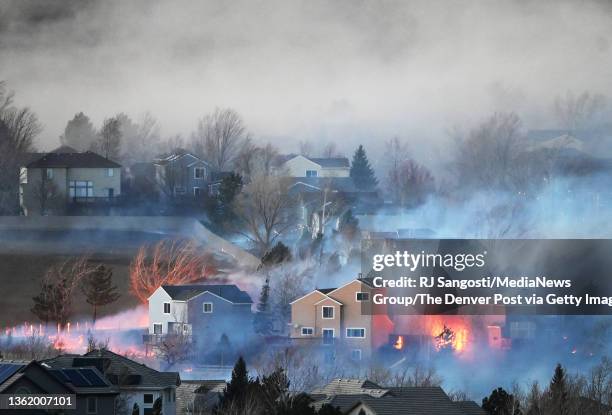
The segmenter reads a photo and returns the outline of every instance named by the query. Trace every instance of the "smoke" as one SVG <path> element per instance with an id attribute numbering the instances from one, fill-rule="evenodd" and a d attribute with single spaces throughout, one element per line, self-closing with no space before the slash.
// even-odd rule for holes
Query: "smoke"
<path id="1" fill-rule="evenodd" d="M 54 146 L 68 119 L 82 110 L 99 126 L 104 118 L 122 111 L 135 116 L 149 110 L 160 119 L 163 134 L 188 134 L 195 128 L 197 118 L 219 106 L 232 106 L 240 112 L 254 135 L 281 144 L 284 150 L 294 150 L 301 138 L 325 141 L 342 139 L 341 150 L 348 153 L 357 143 L 397 136 L 408 137 L 417 149 L 441 141 L 446 129 L 458 123 L 470 123 L 495 110 L 517 110 L 529 126 L 550 126 L 552 100 L 567 90 L 590 90 L 610 96 L 608 69 L 612 63 L 609 3 L 600 1 L 574 2 L 501 1 L 496 3 L 404 1 L 373 2 L 361 1 L 183 2 L 179 5 L 158 1 L 121 2 L 13 0 L 0 4 L 0 75 L 17 93 L 18 104 L 31 106 L 46 126 L 40 143 L 45 149 Z"/>

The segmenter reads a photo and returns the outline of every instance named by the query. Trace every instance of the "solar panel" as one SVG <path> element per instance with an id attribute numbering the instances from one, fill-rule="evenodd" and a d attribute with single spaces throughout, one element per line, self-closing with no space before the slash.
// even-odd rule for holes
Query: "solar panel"
<path id="1" fill-rule="evenodd" d="M 67 376 L 72 384 L 77 387 L 85 387 L 90 386 L 89 382 L 75 369 L 62 369 L 63 373 Z"/>
<path id="2" fill-rule="evenodd" d="M 94 370 L 85 368 L 83 369 L 79 369 L 80 374 L 84 376 L 89 382 L 91 385 L 95 387 L 106 386 L 105 382 Z"/>
<path id="3" fill-rule="evenodd" d="M 52 370 L 52 371 L 56 376 L 60 378 L 61 381 L 65 382 L 69 382 L 70 380 L 63 372 L 61 369 L 56 369 L 58 370 Z"/>
<path id="4" fill-rule="evenodd" d="M 15 364 L 1 363 L 0 366 L 0 383 L 3 383 L 5 381 L 23 367 L 26 365 L 19 364 Z"/>

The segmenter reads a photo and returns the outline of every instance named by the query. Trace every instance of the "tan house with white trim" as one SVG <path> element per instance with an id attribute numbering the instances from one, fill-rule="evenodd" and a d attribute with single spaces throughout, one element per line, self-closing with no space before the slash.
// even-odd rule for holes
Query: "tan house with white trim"
<path id="1" fill-rule="evenodd" d="M 350 164 L 348 158 L 344 157 L 320 158 L 314 158 L 301 155 L 291 155 L 277 168 L 277 175 L 296 178 L 305 177 L 313 178 L 316 177 L 323 177 L 330 178 L 349 177 L 350 173 Z"/>
<path id="2" fill-rule="evenodd" d="M 374 289 L 368 279 L 355 279 L 338 288 L 317 289 L 297 299 L 291 303 L 291 320 L 290 337 L 295 345 L 312 346 L 321 346 L 332 358 L 337 354 L 342 354 L 354 360 L 360 360 L 369 358 L 376 347 L 380 346 L 380 333 L 374 333 L 384 327 L 376 327 L 377 316 L 371 315 L 371 297 Z M 389 335 L 385 333 L 383 338 Z"/>

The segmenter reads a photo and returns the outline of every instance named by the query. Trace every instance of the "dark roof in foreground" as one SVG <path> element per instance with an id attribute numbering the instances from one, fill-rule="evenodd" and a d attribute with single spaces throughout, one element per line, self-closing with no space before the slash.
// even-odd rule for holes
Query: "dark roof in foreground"
<path id="1" fill-rule="evenodd" d="M 178 372 L 161 372 L 125 357 L 104 349 L 99 349 L 87 353 L 82 356 L 73 354 L 61 355 L 55 358 L 43 362 L 54 368 L 87 367 L 98 367 L 102 365 L 104 374 L 111 383 L 116 385 L 120 383 L 123 386 L 165 388 L 179 385 L 181 381 Z"/>
<path id="2" fill-rule="evenodd" d="M 231 284 L 225 285 L 163 285 L 162 288 L 169 294 L 172 299 L 180 301 L 186 301 L 205 292 L 208 292 L 236 304 L 241 304 L 245 303 L 250 304 L 253 302 L 250 296 L 245 292 L 241 290 L 235 285 Z"/>
<path id="3" fill-rule="evenodd" d="M 456 404 L 463 412 L 466 415 L 485 415 L 487 414 L 476 402 L 472 401 L 457 401 Z"/>
<path id="4" fill-rule="evenodd" d="M 365 405 L 370 408 L 378 415 L 395 415 L 399 414 L 414 415 L 465 415 L 462 409 L 452 401 L 440 387 L 403 387 L 401 388 L 389 388 L 390 392 L 381 397 L 376 397 L 366 394 L 352 395 L 354 394 L 336 395 L 320 402 L 320 404 L 327 403 L 335 407 L 339 407 L 345 414 L 361 404 Z"/>
<path id="5" fill-rule="evenodd" d="M 91 151 L 79 152 L 69 147 L 63 146 L 51 152 L 43 154 L 41 157 L 27 164 L 26 167 L 31 168 L 51 168 L 55 167 L 70 168 L 118 168 L 122 165 Z"/>
<path id="6" fill-rule="evenodd" d="M 358 192 L 358 190 L 355 186 L 353 179 L 350 177 L 296 177 L 291 179 L 289 186 L 291 189 L 299 187 L 303 189 L 302 192 L 319 192 L 324 189 L 328 189 L 339 192 L 352 193 Z"/>

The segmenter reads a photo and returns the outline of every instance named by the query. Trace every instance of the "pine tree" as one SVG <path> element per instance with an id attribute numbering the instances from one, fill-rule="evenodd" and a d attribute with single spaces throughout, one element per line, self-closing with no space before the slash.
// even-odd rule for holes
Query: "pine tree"
<path id="1" fill-rule="evenodd" d="M 101 265 L 90 275 L 83 281 L 82 291 L 85 295 L 87 303 L 93 306 L 93 321 L 95 325 L 97 315 L 97 311 L 99 307 L 110 304 L 117 300 L 120 295 L 117 291 L 117 287 L 112 284 L 112 270 Z"/>
<path id="2" fill-rule="evenodd" d="M 272 325 L 269 307 L 269 294 L 270 288 L 269 281 L 269 277 L 267 277 L 263 286 L 261 290 L 259 302 L 257 306 L 257 313 L 255 316 L 254 324 L 255 326 L 255 332 L 263 335 L 271 333 Z"/>
<path id="3" fill-rule="evenodd" d="M 53 295 L 54 289 L 53 285 L 48 282 L 44 281 L 42 284 L 41 291 L 37 296 L 33 297 L 34 305 L 31 309 L 31 312 L 47 325 L 54 318 Z"/>
<path id="4" fill-rule="evenodd" d="M 557 364 L 554 374 L 549 387 L 552 409 L 556 415 L 567 415 L 569 411 L 568 396 L 568 389 L 566 380 L 565 369 L 559 364 Z"/>
<path id="5" fill-rule="evenodd" d="M 522 412 L 518 403 L 513 395 L 508 393 L 501 387 L 494 390 L 489 397 L 485 397 L 482 402 L 482 409 L 486 411 L 490 415 L 521 415 Z"/>
<path id="6" fill-rule="evenodd" d="M 232 371 L 231 379 L 220 398 L 216 413 L 223 413 L 224 409 L 232 408 L 236 413 L 240 413 L 252 388 L 253 381 L 249 378 L 245 360 L 240 355 Z"/>
<path id="7" fill-rule="evenodd" d="M 350 175 L 357 189 L 364 191 L 371 191 L 375 189 L 378 183 L 373 170 L 369 163 L 364 146 L 360 144 L 353 157 L 353 158 L 350 170 Z"/>

